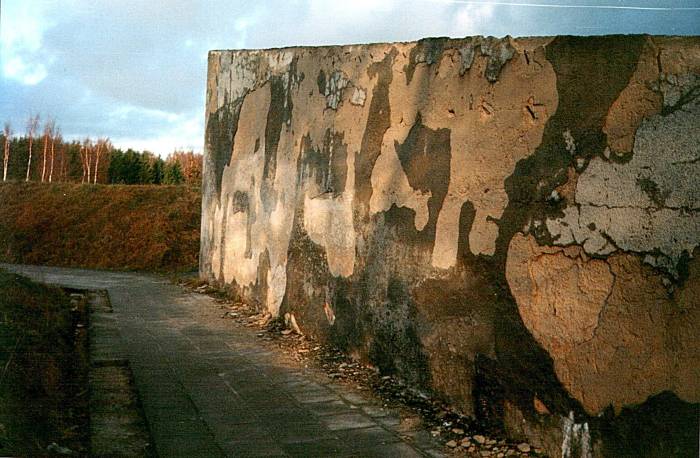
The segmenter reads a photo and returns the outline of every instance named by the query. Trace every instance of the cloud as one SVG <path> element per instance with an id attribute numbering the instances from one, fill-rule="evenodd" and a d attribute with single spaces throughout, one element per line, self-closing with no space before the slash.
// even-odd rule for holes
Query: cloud
<path id="1" fill-rule="evenodd" d="M 51 60 L 49 55 L 42 49 L 42 37 L 46 29 L 50 27 L 50 22 L 45 18 L 43 8 L 31 8 L 28 4 L 21 2 L 12 2 L 3 6 L 3 17 L 0 26 L 0 59 L 2 63 L 2 74 L 4 78 L 10 79 L 25 85 L 35 85 L 42 81 L 47 75 L 46 62 Z"/>

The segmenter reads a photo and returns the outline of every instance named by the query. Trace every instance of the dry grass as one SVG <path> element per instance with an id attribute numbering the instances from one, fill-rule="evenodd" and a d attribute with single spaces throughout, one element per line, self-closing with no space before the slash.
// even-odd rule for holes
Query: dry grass
<path id="1" fill-rule="evenodd" d="M 73 302 L 59 289 L 34 283 L 25 278 L 0 271 L 0 456 L 48 456 L 48 448 L 54 442 L 79 453 L 86 451 L 88 415 L 87 408 L 87 337 L 84 319 L 85 309 L 83 302 Z"/>
<path id="2" fill-rule="evenodd" d="M 0 183 L 0 262 L 109 269 L 163 271 L 185 271 L 195 269 L 198 263 L 200 216 L 201 201 L 199 190 L 183 186 L 143 186 L 13 183 Z"/>

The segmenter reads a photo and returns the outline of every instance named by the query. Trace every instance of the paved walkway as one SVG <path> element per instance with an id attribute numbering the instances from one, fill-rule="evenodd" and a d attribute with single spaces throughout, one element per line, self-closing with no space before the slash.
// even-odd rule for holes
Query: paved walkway
<path id="1" fill-rule="evenodd" d="M 0 264 L 4 268 L 30 277 L 38 281 L 80 289 L 107 290 L 113 308 L 112 319 L 100 319 L 92 349 L 98 359 L 128 359 L 158 455 L 163 457 L 274 456 L 319 456 L 406 457 L 438 455 L 428 441 L 422 446 L 402 441 L 397 430 L 398 418 L 372 405 L 370 401 L 334 385 L 318 382 L 311 376 L 283 365 L 273 353 L 259 346 L 252 330 L 234 328 L 225 320 L 217 319 L 211 311 L 215 304 L 209 297 L 187 292 L 161 277 L 149 275 Z"/>

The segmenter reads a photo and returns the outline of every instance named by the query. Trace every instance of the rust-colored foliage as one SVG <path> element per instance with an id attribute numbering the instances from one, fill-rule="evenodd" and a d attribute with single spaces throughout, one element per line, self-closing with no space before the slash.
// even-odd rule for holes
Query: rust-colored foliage
<path id="1" fill-rule="evenodd" d="M 192 151 L 176 150 L 168 156 L 167 161 L 169 162 L 173 161 L 179 163 L 181 169 L 183 174 L 185 183 L 193 186 L 197 186 L 201 185 L 203 156 L 201 154 L 195 153 Z"/>
<path id="2" fill-rule="evenodd" d="M 17 183 L 3 183 L 0 190 L 0 262 L 55 265 L 62 266 L 129 270 L 181 271 L 196 269 L 198 262 L 200 217 L 200 190 L 184 186 L 142 186 Z"/>

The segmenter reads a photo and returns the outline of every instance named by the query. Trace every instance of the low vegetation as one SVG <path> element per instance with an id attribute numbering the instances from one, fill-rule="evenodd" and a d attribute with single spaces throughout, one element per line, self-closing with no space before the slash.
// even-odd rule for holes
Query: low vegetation
<path id="1" fill-rule="evenodd" d="M 84 303 L 71 299 L 59 289 L 37 284 L 19 276 L 6 273 L 0 269 L 0 366 L 0 456 L 42 456 L 71 453 L 85 454 L 88 439 L 87 346 Z"/>
<path id="2" fill-rule="evenodd" d="M 126 270 L 143 270 L 167 272 L 195 270 L 198 262 L 201 199 L 199 189 L 187 186 L 103 185 L 86 185 L 67 183 L 9 183 L 0 183 L 0 262 Z"/>

